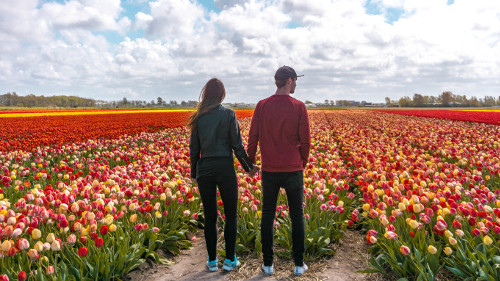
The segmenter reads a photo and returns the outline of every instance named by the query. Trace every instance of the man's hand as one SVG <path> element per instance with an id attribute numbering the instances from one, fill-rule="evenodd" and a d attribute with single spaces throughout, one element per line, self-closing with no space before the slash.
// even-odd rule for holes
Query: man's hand
<path id="1" fill-rule="evenodd" d="M 254 166 L 250 172 L 248 172 L 249 176 L 252 178 L 259 172 L 260 168 L 259 166 L 255 165 Z"/>

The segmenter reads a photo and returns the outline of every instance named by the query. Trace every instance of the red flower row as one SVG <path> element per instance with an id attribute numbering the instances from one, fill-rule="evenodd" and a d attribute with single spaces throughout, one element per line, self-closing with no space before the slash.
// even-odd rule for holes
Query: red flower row
<path id="1" fill-rule="evenodd" d="M 166 111 L 165 112 L 143 113 L 107 114 L 85 115 L 53 116 L 0 118 L 0 151 L 29 150 L 38 146 L 78 142 L 93 139 L 105 138 L 109 139 L 116 138 L 122 135 L 134 135 L 143 132 L 153 132 L 161 129 L 168 128 L 178 127 L 186 125 L 187 118 L 193 113 L 186 111 L 184 112 Z M 253 111 L 249 110 L 236 111 L 238 118 L 243 118 L 252 116 Z"/>
<path id="2" fill-rule="evenodd" d="M 450 110 L 378 110 L 381 112 L 397 114 L 404 115 L 424 117 L 444 119 L 460 121 L 473 122 L 500 125 L 500 112 L 484 111 L 472 111 Z"/>

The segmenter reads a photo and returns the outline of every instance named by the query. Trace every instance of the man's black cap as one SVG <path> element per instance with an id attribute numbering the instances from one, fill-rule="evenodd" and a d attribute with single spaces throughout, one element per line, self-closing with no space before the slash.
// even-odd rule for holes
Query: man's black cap
<path id="1" fill-rule="evenodd" d="M 297 75 L 294 69 L 288 66 L 284 65 L 277 70 L 274 77 L 277 81 L 281 80 L 285 80 L 289 78 L 295 78 L 305 76 L 303 75 Z"/>

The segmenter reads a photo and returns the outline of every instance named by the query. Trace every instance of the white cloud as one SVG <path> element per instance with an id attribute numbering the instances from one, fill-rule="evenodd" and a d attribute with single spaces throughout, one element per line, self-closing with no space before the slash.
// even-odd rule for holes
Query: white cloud
<path id="1" fill-rule="evenodd" d="M 147 31 L 149 35 L 158 36 L 166 40 L 174 40 L 180 37 L 191 37 L 197 30 L 197 26 L 203 17 L 203 9 L 200 5 L 188 0 L 159 0 L 150 3 L 152 20 L 149 24 Z"/>
<path id="2" fill-rule="evenodd" d="M 47 3 L 42 6 L 41 11 L 42 15 L 56 28 L 64 29 L 68 28 L 72 29 L 77 28 L 95 30 L 111 30 L 123 33 L 130 27 L 130 20 L 123 18 L 117 21 L 122 10 L 120 4 L 120 0 L 107 0 L 103 1 L 97 0 L 71 0 L 62 4 L 54 2 Z"/>
<path id="3" fill-rule="evenodd" d="M 48 23 L 40 16 L 40 12 L 37 8 L 38 0 L 27 0 L 23 1 L 13 0 L 3 0 L 0 4 L 0 50 L 7 51 L 17 48 L 19 43 L 34 42 L 40 43 L 49 41 L 52 36 L 52 31 L 51 31 Z"/>

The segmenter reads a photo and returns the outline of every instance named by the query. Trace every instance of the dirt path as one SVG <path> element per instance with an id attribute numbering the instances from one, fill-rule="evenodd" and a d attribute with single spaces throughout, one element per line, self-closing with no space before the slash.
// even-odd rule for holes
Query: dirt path
<path id="1" fill-rule="evenodd" d="M 174 258 L 174 264 L 169 266 L 147 262 L 138 269 L 132 272 L 126 276 L 125 280 L 133 281 L 154 280 L 164 281 L 171 280 L 321 280 L 344 281 L 352 281 L 385 280 L 379 275 L 356 273 L 356 271 L 368 268 L 368 262 L 369 254 L 367 253 L 368 247 L 364 241 L 364 237 L 359 232 L 353 231 L 346 231 L 343 238 L 335 249 L 335 254 L 332 258 L 308 263 L 309 270 L 304 276 L 298 277 L 293 276 L 293 262 L 289 260 L 276 259 L 274 267 L 275 271 L 274 275 L 270 277 L 265 276 L 260 269 L 261 259 L 256 256 L 249 256 L 242 259 L 242 265 L 237 271 L 228 273 L 220 269 L 216 272 L 209 272 L 206 268 L 205 264 L 208 257 L 206 251 L 205 243 L 202 231 L 198 233 L 198 241 L 194 243 L 192 249 L 184 251 L 182 255 Z"/>

